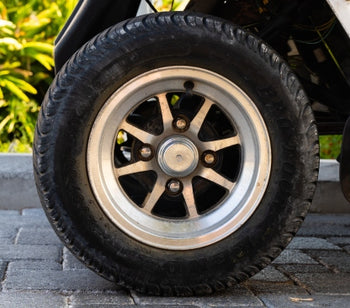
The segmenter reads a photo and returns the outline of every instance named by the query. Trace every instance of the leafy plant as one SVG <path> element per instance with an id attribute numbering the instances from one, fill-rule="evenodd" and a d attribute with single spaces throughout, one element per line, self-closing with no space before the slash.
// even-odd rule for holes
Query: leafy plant
<path id="1" fill-rule="evenodd" d="M 70 0 L 66 1 L 60 0 L 54 2 L 49 0 L 32 0 L 28 1 L 18 0 L 0 1 L 0 151 L 30 151 L 33 140 L 35 123 L 40 103 L 52 79 L 54 62 L 53 57 L 53 43 L 55 38 L 75 4 L 77 0 Z"/>
<path id="2" fill-rule="evenodd" d="M 175 11 L 179 11 L 184 10 L 186 6 L 189 2 L 189 0 L 155 0 L 154 2 L 155 6 L 158 11 L 171 11 L 169 10 Z"/>
<path id="3" fill-rule="evenodd" d="M 320 157 L 326 159 L 336 159 L 339 155 L 341 151 L 342 135 L 323 135 L 325 136 L 320 136 Z"/>

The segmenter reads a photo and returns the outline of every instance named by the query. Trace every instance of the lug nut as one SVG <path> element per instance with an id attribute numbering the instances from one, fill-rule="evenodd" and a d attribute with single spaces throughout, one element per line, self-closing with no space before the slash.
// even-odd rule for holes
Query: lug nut
<path id="1" fill-rule="evenodd" d="M 175 123 L 177 129 L 182 130 L 184 130 L 186 128 L 187 124 L 186 120 L 181 118 L 178 118 Z"/>
<path id="2" fill-rule="evenodd" d="M 183 130 L 185 128 L 187 124 L 185 120 L 183 119 L 178 119 L 176 122 L 176 127 L 179 129 Z"/>
<path id="3" fill-rule="evenodd" d="M 140 157 L 141 159 L 145 160 L 149 160 L 152 156 L 152 150 L 150 146 L 145 145 L 141 147 L 139 151 Z"/>
<path id="4" fill-rule="evenodd" d="M 213 165 L 215 163 L 216 159 L 216 158 L 215 154 L 211 152 L 206 152 L 208 153 L 204 153 L 203 158 L 204 163 L 207 165 Z"/>
<path id="5" fill-rule="evenodd" d="M 182 185 L 180 181 L 173 179 L 168 182 L 167 187 L 170 192 L 175 194 L 180 192 L 182 188 Z"/>

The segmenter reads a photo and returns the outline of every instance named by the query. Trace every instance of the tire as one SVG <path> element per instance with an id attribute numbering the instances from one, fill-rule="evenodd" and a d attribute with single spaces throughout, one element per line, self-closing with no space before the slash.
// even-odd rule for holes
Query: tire
<path id="1" fill-rule="evenodd" d="M 318 135 L 312 111 L 300 83 L 282 59 L 261 40 L 230 23 L 217 18 L 194 13 L 179 12 L 144 16 L 129 20 L 107 29 L 83 46 L 64 66 L 56 77 L 45 98 L 36 127 L 34 154 L 35 179 L 43 207 L 54 229 L 65 244 L 82 262 L 102 276 L 121 285 L 147 294 L 180 296 L 207 294 L 227 288 L 252 276 L 270 263 L 287 245 L 300 227 L 310 205 L 315 189 L 318 170 Z"/>

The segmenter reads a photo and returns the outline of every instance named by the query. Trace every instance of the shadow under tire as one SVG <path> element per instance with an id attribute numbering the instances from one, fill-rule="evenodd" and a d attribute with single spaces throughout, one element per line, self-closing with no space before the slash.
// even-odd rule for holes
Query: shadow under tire
<path id="1" fill-rule="evenodd" d="M 159 295 L 200 295 L 222 290 L 247 279 L 269 264 L 287 245 L 300 227 L 310 205 L 315 189 L 318 171 L 318 135 L 312 111 L 299 81 L 280 56 L 261 40 L 230 23 L 215 17 L 195 13 L 179 12 L 141 16 L 116 25 L 99 34 L 74 54 L 57 75 L 44 100 L 37 123 L 34 148 L 35 179 L 43 207 L 53 227 L 66 246 L 86 265 L 105 278 L 143 293 Z"/>

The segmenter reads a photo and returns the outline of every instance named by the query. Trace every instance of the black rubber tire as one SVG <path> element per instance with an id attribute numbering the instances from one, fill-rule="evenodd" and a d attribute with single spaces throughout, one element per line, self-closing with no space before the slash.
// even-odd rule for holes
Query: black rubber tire
<path id="1" fill-rule="evenodd" d="M 315 190 L 318 172 L 319 158 L 318 134 L 313 115 L 306 96 L 296 77 L 279 55 L 259 39 L 230 23 L 214 17 L 193 13 L 180 12 L 143 16 L 126 21 L 108 29 L 94 38 L 81 48 L 64 66 L 56 77 L 45 98 L 36 127 L 34 154 L 35 179 L 43 207 L 53 227 L 66 246 L 84 263 L 102 276 L 121 285 L 147 294 L 180 296 L 206 294 L 225 289 L 250 277 L 269 264 L 287 245 L 300 227 L 309 207 Z M 263 117 L 270 135 L 273 161 L 270 180 L 264 197 L 256 210 L 246 223 L 235 232 L 222 240 L 207 247 L 184 251 L 170 251 L 147 246 L 128 236 L 116 227 L 104 214 L 91 191 L 86 168 L 86 149 L 90 131 L 96 115 L 111 94 L 127 81 L 148 70 L 169 65 L 191 65 L 211 70 L 231 80 L 245 91 L 255 103 Z"/>

